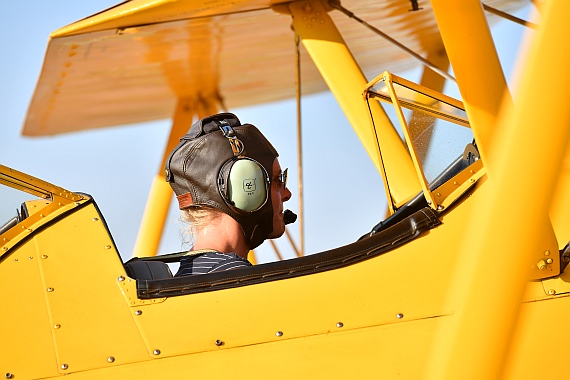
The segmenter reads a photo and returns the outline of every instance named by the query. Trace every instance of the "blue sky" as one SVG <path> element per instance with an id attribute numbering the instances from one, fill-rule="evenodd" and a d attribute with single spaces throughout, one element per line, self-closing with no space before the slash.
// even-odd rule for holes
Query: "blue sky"
<path id="1" fill-rule="evenodd" d="M 115 4 L 116 0 L 94 0 L 82 2 L 68 0 L 34 1 L 23 2 L 3 1 L 0 6 L 2 16 L 0 48 L 2 55 L 0 62 L 0 107 L 2 118 L 0 129 L 0 163 L 74 191 L 91 194 L 97 202 L 108 224 L 123 259 L 130 259 L 153 176 L 158 171 L 169 128 L 168 120 L 109 129 L 83 132 L 53 137 L 34 138 L 22 137 L 20 131 L 42 64 L 50 32 Z M 330 94 L 324 93 L 303 98 L 303 120 L 305 231 L 306 253 L 314 253 L 353 242 L 385 216 L 386 204 L 381 178 L 364 151 L 342 112 Z M 242 121 L 255 124 L 264 132 L 280 152 L 281 166 L 290 168 L 290 187 L 294 194 L 287 207 L 295 211 L 298 207 L 295 191 L 297 185 L 295 169 L 297 165 L 295 101 L 291 100 L 266 105 L 232 110 Z M 513 66 L 525 28 L 507 21 L 500 21 L 492 30 L 509 83 L 513 82 Z M 173 204 L 159 253 L 177 252 L 183 249 L 179 233 L 178 213 Z M 19 204 L 16 200 L 7 201 L 0 189 L 3 199 L 0 205 L 0 225 L 12 215 Z M 259 260 L 263 262 L 277 259 L 266 242 L 258 250 Z M 276 242 L 286 258 L 294 256 L 284 237 Z M 267 128 L 275 117 L 281 118 L 281 124 L 290 125 L 290 130 Z M 418 82 L 421 71 L 415 70 L 396 74 Z M 533 5 L 529 5 L 518 13 L 519 17 L 528 18 Z M 446 92 L 457 98 L 457 91 L 450 85 Z M 291 234 L 298 237 L 298 225 L 291 225 Z M 321 132 L 333 125 L 332 132 Z"/>

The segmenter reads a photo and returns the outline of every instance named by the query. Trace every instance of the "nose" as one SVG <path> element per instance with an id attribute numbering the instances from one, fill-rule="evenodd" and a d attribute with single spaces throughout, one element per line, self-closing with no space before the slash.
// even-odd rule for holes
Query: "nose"
<path id="1" fill-rule="evenodd" d="M 282 193 L 282 202 L 286 202 L 287 201 L 291 198 L 292 194 L 288 188 L 289 187 L 285 187 Z"/>

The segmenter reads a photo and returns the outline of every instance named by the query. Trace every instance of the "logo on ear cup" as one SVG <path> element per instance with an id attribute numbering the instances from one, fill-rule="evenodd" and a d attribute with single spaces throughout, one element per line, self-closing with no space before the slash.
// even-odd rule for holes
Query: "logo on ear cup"
<path id="1" fill-rule="evenodd" d="M 227 179 L 227 188 L 226 197 L 233 206 L 243 211 L 251 212 L 257 210 L 263 206 L 267 200 L 267 185 L 269 180 L 265 169 L 257 162 L 248 158 L 237 159 L 230 167 Z"/>
<path id="2" fill-rule="evenodd" d="M 255 178 L 249 178 L 243 180 L 243 188 L 244 192 L 251 193 L 255 192 L 256 190 L 256 182 Z"/>

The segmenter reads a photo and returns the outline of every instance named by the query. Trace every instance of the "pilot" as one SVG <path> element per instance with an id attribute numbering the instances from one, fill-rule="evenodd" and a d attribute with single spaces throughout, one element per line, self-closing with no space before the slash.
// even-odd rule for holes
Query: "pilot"
<path id="1" fill-rule="evenodd" d="M 166 163 L 166 178 L 176 195 L 183 220 L 189 222 L 194 243 L 192 250 L 180 260 L 181 264 L 176 276 L 203 274 L 251 266 L 247 258 L 248 252 L 261 244 L 264 240 L 281 237 L 285 230 L 285 225 L 295 221 L 297 215 L 283 208 L 283 203 L 291 199 L 291 193 L 286 186 L 287 169 L 282 170 L 274 147 L 254 125 L 241 123 L 235 115 L 230 113 L 219 113 L 205 118 L 193 124 L 187 134 L 181 138 L 179 145 L 172 151 Z"/>

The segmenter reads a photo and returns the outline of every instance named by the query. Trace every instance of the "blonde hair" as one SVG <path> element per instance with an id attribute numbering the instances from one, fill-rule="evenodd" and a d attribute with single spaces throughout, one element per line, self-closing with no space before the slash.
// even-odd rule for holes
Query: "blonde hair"
<path id="1" fill-rule="evenodd" d="M 197 229 L 199 229 L 211 223 L 221 216 L 222 211 L 210 206 L 204 206 L 193 205 L 181 210 L 180 219 L 184 225 L 181 230 L 182 245 L 186 245 L 193 246 L 195 242 Z"/>

